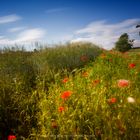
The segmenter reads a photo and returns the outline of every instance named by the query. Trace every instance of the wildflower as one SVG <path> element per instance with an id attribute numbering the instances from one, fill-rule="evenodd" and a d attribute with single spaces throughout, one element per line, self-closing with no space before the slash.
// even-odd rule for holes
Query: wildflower
<path id="1" fill-rule="evenodd" d="M 95 86 L 101 82 L 99 81 L 101 80 L 97 79 L 93 81 L 92 82 L 93 86 Z"/>
<path id="2" fill-rule="evenodd" d="M 85 55 L 84 55 L 80 57 L 80 60 L 84 62 L 88 61 L 88 57 Z"/>
<path id="3" fill-rule="evenodd" d="M 64 91 L 61 95 L 62 100 L 63 99 L 66 99 L 71 96 L 72 92 L 73 91 Z"/>
<path id="4" fill-rule="evenodd" d="M 134 63 L 130 63 L 132 64 L 129 64 L 129 68 L 134 68 L 136 65 Z"/>
<path id="5" fill-rule="evenodd" d="M 117 99 L 115 98 L 110 98 L 109 100 L 108 98 L 108 103 L 112 104 L 117 102 Z"/>
<path id="6" fill-rule="evenodd" d="M 136 100 L 132 97 L 128 97 L 127 99 L 128 103 L 134 103 L 135 101 Z"/>
<path id="7" fill-rule="evenodd" d="M 103 52 L 100 57 L 102 58 L 106 58 L 106 56 Z"/>
<path id="8" fill-rule="evenodd" d="M 62 81 L 62 83 L 65 83 L 69 81 L 69 79 L 68 78 L 64 78 Z"/>
<path id="9" fill-rule="evenodd" d="M 16 136 L 14 135 L 9 135 L 8 138 L 8 140 L 16 140 Z"/>
<path id="10" fill-rule="evenodd" d="M 118 79 L 118 87 L 127 87 L 129 85 L 129 81 L 124 79 L 120 79 L 119 81 Z"/>
<path id="11" fill-rule="evenodd" d="M 59 112 L 61 112 L 65 110 L 66 109 L 62 106 L 61 105 L 58 109 Z"/>
<path id="12" fill-rule="evenodd" d="M 83 77 L 88 77 L 88 72 L 85 72 L 83 73 L 82 74 Z"/>
<path id="13" fill-rule="evenodd" d="M 95 80 L 94 81 L 95 85 L 96 84 L 100 83 L 100 81 L 101 80 L 97 79 Z"/>

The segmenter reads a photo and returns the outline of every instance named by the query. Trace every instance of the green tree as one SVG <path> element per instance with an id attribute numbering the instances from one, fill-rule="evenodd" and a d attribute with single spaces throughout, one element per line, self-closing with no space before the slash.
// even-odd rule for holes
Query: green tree
<path id="1" fill-rule="evenodd" d="M 133 45 L 133 40 L 129 40 L 129 37 L 127 33 L 125 33 L 121 35 L 115 45 L 115 49 L 121 52 L 125 52 L 129 50 L 129 48 L 130 50 Z"/>

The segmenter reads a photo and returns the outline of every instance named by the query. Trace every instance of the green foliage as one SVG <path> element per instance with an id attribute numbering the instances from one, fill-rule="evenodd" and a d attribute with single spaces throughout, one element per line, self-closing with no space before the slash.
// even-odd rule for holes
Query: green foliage
<path id="1" fill-rule="evenodd" d="M 132 45 L 131 41 L 130 43 L 129 37 L 127 33 L 123 33 L 125 34 L 122 34 L 116 43 L 115 48 L 117 50 L 121 52 L 125 52 L 131 49 Z"/>

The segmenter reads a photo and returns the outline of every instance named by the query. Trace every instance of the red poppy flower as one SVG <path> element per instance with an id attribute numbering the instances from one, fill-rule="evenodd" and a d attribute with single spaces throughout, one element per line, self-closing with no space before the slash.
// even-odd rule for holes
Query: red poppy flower
<path id="1" fill-rule="evenodd" d="M 115 98 L 110 98 L 112 99 L 108 99 L 108 103 L 112 104 L 117 102 L 117 99 Z"/>
<path id="2" fill-rule="evenodd" d="M 100 83 L 100 81 L 101 80 L 97 79 L 95 80 L 94 81 L 95 85 L 96 84 Z"/>
<path id="3" fill-rule="evenodd" d="M 72 93 L 72 91 L 64 91 L 61 95 L 62 100 L 63 99 L 66 99 L 70 97 Z"/>
<path id="4" fill-rule="evenodd" d="M 130 63 L 132 64 L 129 64 L 129 68 L 134 68 L 136 65 L 134 63 Z"/>
<path id="5" fill-rule="evenodd" d="M 16 140 L 16 136 L 14 135 L 9 135 L 8 138 L 8 140 Z"/>
<path id="6" fill-rule="evenodd" d="M 99 81 L 101 80 L 97 79 L 93 81 L 92 82 L 93 86 L 95 86 L 101 82 Z"/>
<path id="7" fill-rule="evenodd" d="M 129 81 L 124 79 L 120 79 L 122 80 L 118 80 L 118 87 L 125 87 L 129 86 Z"/>
<path id="8" fill-rule="evenodd" d="M 69 81 L 69 79 L 68 78 L 64 78 L 62 81 L 62 83 L 65 83 Z"/>
<path id="9" fill-rule="evenodd" d="M 65 110 L 66 109 L 62 106 L 61 105 L 58 109 L 59 112 L 61 112 Z"/>
<path id="10" fill-rule="evenodd" d="M 88 57 L 85 55 L 84 55 L 80 57 L 80 60 L 84 62 L 88 61 Z"/>
<path id="11" fill-rule="evenodd" d="M 82 74 L 83 77 L 88 77 L 88 72 L 85 72 L 83 73 Z"/>

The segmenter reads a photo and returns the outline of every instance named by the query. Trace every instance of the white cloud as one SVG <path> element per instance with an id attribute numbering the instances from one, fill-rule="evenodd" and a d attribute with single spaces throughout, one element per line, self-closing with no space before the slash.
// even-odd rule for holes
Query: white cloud
<path id="1" fill-rule="evenodd" d="M 88 41 L 99 45 L 105 48 L 106 49 L 112 49 L 110 48 L 114 47 L 114 43 L 116 42 L 120 35 L 124 33 L 128 33 L 131 39 L 136 39 L 135 42 L 139 42 L 138 39 L 138 29 L 135 28 L 135 27 L 140 21 L 140 19 L 129 19 L 118 23 L 111 24 L 106 22 L 105 20 L 92 22 L 92 23 L 88 25 L 84 28 L 76 31 L 74 39 L 73 38 L 72 42 L 83 41 Z"/>
<path id="2" fill-rule="evenodd" d="M 46 31 L 40 28 L 34 28 L 32 29 L 25 30 L 19 33 L 15 39 L 4 38 L 0 38 L 0 46 L 6 45 L 21 44 L 26 44 L 31 43 L 35 41 L 39 41 L 39 39 L 43 38 L 46 32 L 44 32 Z"/>
<path id="3" fill-rule="evenodd" d="M 18 42 L 33 41 L 37 40 L 41 38 L 45 35 L 45 31 L 43 29 L 37 28 L 33 28 L 35 29 L 29 29 L 24 31 L 20 33 L 15 41 Z"/>
<path id="4" fill-rule="evenodd" d="M 0 24 L 11 23 L 9 22 L 14 22 L 21 19 L 21 17 L 15 14 L 11 14 L 13 15 L 9 15 L 0 17 Z"/>
<path id="5" fill-rule="evenodd" d="M 62 8 L 55 8 L 49 9 L 44 12 L 48 13 L 54 13 L 63 11 L 67 9 L 69 7 L 64 7 Z"/>
<path id="6" fill-rule="evenodd" d="M 16 27 L 8 29 L 8 32 L 12 32 L 11 33 L 20 31 L 26 28 L 27 27 Z"/>
<path id="7" fill-rule="evenodd" d="M 134 47 L 140 47 L 140 38 L 139 40 L 135 40 Z"/>

